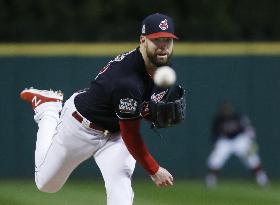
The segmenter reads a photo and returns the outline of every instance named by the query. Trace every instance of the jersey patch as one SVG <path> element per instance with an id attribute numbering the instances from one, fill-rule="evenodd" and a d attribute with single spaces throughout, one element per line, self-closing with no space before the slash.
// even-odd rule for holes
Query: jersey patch
<path id="1" fill-rule="evenodd" d="M 137 106 L 138 104 L 136 100 L 130 98 L 126 98 L 124 99 L 120 99 L 119 108 L 120 113 L 125 113 L 134 114 L 136 112 Z"/>

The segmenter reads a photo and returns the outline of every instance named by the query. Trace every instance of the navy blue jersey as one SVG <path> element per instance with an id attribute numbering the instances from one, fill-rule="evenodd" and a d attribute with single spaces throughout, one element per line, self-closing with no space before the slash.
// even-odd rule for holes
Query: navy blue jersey
<path id="1" fill-rule="evenodd" d="M 156 87 L 151 77 L 146 71 L 144 61 L 138 47 L 135 50 L 119 55 L 113 60 L 112 60 L 103 68 L 92 82 L 90 87 L 77 95 L 74 102 L 78 112 L 84 116 L 88 120 L 103 128 L 108 130 L 113 133 L 119 131 L 119 120 L 126 120 L 138 118 L 148 114 L 147 102 L 151 99 L 157 101 L 162 99 L 167 92 L 167 90 Z"/>
<path id="2" fill-rule="evenodd" d="M 212 136 L 214 141 L 218 139 L 220 137 L 225 137 L 231 139 L 232 139 L 239 135 L 239 134 L 243 132 L 250 127 L 251 129 L 251 124 L 249 118 L 245 115 L 241 115 L 237 113 L 233 113 L 230 115 L 219 115 L 215 118 L 212 129 Z"/>

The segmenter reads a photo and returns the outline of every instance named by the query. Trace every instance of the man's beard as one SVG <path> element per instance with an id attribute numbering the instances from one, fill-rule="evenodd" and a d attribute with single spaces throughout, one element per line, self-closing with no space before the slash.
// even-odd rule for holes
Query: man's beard
<path id="1" fill-rule="evenodd" d="M 166 66 L 164 65 L 169 65 L 171 57 L 172 57 L 172 53 L 168 55 L 165 61 L 162 61 L 158 60 L 157 55 L 158 54 L 153 54 L 147 50 L 147 56 L 151 63 L 157 67 Z"/>

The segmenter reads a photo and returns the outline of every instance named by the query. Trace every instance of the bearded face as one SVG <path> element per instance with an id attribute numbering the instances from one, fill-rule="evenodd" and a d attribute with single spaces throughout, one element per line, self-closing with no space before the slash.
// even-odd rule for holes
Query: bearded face
<path id="1" fill-rule="evenodd" d="M 168 65 L 172 56 L 173 52 L 173 39 L 167 38 L 158 38 L 160 39 L 155 39 L 149 40 L 149 39 L 145 42 L 147 42 L 146 47 L 146 53 L 148 58 L 151 63 L 157 67 Z"/>

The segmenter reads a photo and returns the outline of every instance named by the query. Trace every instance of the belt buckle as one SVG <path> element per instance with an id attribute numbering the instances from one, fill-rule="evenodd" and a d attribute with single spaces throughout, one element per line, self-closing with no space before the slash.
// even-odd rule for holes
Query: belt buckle
<path id="1" fill-rule="evenodd" d="M 83 126 L 87 128 L 91 128 L 90 127 L 91 122 L 85 118 L 83 118 L 82 123 Z"/>

